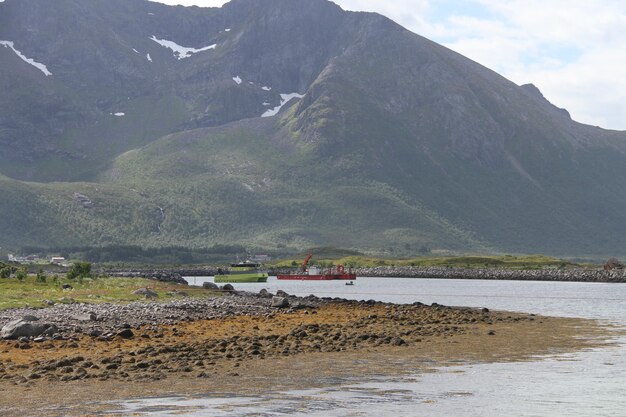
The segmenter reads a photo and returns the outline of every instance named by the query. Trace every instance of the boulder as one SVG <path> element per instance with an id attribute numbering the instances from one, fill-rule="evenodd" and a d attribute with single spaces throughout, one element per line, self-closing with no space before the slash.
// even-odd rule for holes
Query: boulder
<path id="1" fill-rule="evenodd" d="M 394 346 L 401 346 L 406 344 L 406 343 L 402 338 L 398 337 L 393 337 L 390 342 L 391 345 Z"/>
<path id="2" fill-rule="evenodd" d="M 129 339 L 134 337 L 134 334 L 131 329 L 127 328 L 125 328 L 117 333 L 118 336 L 125 339 Z"/>
<path id="3" fill-rule="evenodd" d="M 261 289 L 259 293 L 259 296 L 265 298 L 269 298 L 273 296 L 268 290 L 264 288 L 265 289 Z"/>
<path id="4" fill-rule="evenodd" d="M 89 313 L 79 314 L 74 316 L 74 319 L 78 321 L 85 322 L 93 321 L 97 321 L 97 315 L 93 312 L 87 312 Z"/>
<path id="5" fill-rule="evenodd" d="M 271 306 L 277 308 L 285 308 L 289 307 L 289 300 L 285 297 L 274 296 L 272 299 L 272 303 Z"/>
<path id="6" fill-rule="evenodd" d="M 220 290 L 225 291 L 234 291 L 234 287 L 230 284 L 226 284 L 220 288 L 222 289 Z"/>
<path id="7" fill-rule="evenodd" d="M 144 298 L 150 299 L 157 298 L 158 294 L 154 291 L 148 288 L 141 288 L 136 290 L 131 294 L 138 295 L 142 295 L 146 297 Z"/>
<path id="8" fill-rule="evenodd" d="M 8 323 L 0 329 L 0 339 L 17 339 L 21 337 L 27 337 L 50 336 L 59 331 L 56 325 L 47 323 L 40 323 L 34 320 L 26 320 L 33 317 L 26 317 L 24 318 L 15 320 Z"/>
<path id="9" fill-rule="evenodd" d="M 219 290 L 219 286 L 216 284 L 212 282 L 204 282 L 202 286 L 204 289 L 215 290 Z"/>
<path id="10" fill-rule="evenodd" d="M 608 271 L 616 269 L 622 269 L 625 267 L 624 266 L 618 259 L 614 258 L 610 258 L 605 264 L 604 266 L 604 270 Z"/>

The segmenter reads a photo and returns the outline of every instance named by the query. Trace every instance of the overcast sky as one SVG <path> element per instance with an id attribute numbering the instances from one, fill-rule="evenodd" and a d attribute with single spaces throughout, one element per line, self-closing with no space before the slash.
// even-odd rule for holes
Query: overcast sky
<path id="1" fill-rule="evenodd" d="M 412 31 L 444 45 L 492 69 L 518 84 L 533 82 L 554 105 L 568 109 L 575 120 L 607 128 L 626 130 L 626 0 L 336 0 L 335 2 L 347 10 L 375 11 L 385 15 Z M 205 6 L 221 6 L 225 0 L 163 0 L 162 3 Z"/>

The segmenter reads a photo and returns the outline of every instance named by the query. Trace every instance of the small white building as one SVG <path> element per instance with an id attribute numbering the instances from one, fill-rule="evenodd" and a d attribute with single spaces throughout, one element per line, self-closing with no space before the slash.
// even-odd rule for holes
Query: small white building
<path id="1" fill-rule="evenodd" d="M 66 261 L 64 257 L 56 256 L 52 256 L 54 257 L 51 257 L 50 263 L 53 264 L 61 265 L 65 263 Z"/>

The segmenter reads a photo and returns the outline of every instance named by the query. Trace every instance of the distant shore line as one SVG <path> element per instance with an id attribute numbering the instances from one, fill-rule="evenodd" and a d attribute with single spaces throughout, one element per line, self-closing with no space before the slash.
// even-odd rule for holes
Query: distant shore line
<path id="1" fill-rule="evenodd" d="M 516 280 L 539 281 L 590 282 L 605 282 L 626 283 L 626 269 L 606 271 L 598 269 L 576 268 L 550 269 L 526 269 L 488 268 L 477 269 L 473 268 L 398 266 L 378 266 L 370 267 L 353 268 L 358 277 L 420 278 L 425 279 L 465 279 L 488 280 Z M 197 268 L 165 269 L 103 269 L 98 273 L 105 275 L 123 277 L 139 277 L 156 279 L 161 281 L 184 282 L 184 277 L 214 276 L 218 272 L 218 267 L 201 267 Z M 268 274 L 273 275 L 294 272 L 295 268 L 268 268 Z"/>

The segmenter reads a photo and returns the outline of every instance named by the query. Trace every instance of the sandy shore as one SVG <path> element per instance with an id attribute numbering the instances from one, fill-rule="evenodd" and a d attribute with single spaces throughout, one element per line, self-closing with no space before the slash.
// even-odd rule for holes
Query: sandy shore
<path id="1" fill-rule="evenodd" d="M 308 308 L 280 309 L 265 306 L 257 311 L 248 307 L 245 314 L 216 315 L 209 318 L 189 315 L 174 323 L 138 326 L 131 338 L 116 336 L 105 338 L 80 331 L 58 340 L 46 340 L 38 343 L 23 341 L 0 341 L 0 415 L 85 415 L 116 406 L 105 402 L 127 398 L 175 394 L 198 394 L 212 392 L 251 393 L 271 389 L 301 388 L 327 385 L 335 379 L 421 372 L 430 367 L 462 362 L 523 360 L 540 355 L 555 354 L 600 346 L 610 336 L 611 330 L 591 320 L 558 318 L 474 309 L 419 305 L 397 305 L 369 302 L 308 300 Z M 154 310 L 154 303 L 144 305 Z"/>

